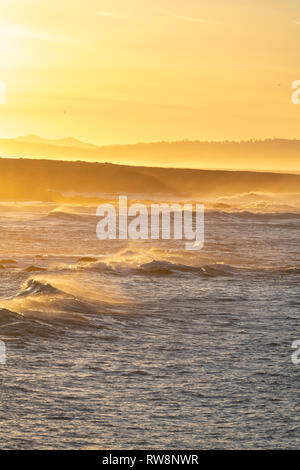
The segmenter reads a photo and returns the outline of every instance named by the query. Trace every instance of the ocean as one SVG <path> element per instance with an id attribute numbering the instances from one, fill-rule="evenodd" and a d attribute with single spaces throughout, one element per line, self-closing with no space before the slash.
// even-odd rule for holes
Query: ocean
<path id="1" fill-rule="evenodd" d="M 237 199 L 227 200 L 207 209 L 205 215 L 205 245 L 201 251 L 186 251 L 181 240 L 136 241 L 128 240 L 99 241 L 96 236 L 96 206 L 36 202 L 0 203 L 0 339 L 6 343 L 7 363 L 0 366 L 1 387 L 0 440 L 2 449 L 217 449 L 298 448 L 300 443 L 299 392 L 300 366 L 292 363 L 292 343 L 300 338 L 300 250 L 300 206 L 255 195 L 245 195 L 237 206 Z"/>

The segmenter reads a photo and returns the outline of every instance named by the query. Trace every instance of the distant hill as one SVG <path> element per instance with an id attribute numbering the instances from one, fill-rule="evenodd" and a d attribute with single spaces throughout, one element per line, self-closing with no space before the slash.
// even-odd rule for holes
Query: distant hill
<path id="1" fill-rule="evenodd" d="M 80 198 L 75 199 L 76 194 L 98 194 L 109 193 L 115 196 L 121 193 L 132 194 L 141 193 L 151 196 L 156 195 L 192 196 L 203 197 L 211 195 L 223 196 L 244 193 L 299 193 L 300 183 L 300 175 L 273 173 L 236 171 L 201 170 L 147 167 L 134 167 L 109 164 L 82 162 L 70 162 L 43 160 L 0 158 L 0 200 L 29 200 L 60 201 L 67 200 L 67 194 L 74 193 L 73 202 L 80 202 Z"/>
<path id="2" fill-rule="evenodd" d="M 0 139 L 0 155 L 5 156 L 54 159 L 61 160 L 80 160 L 94 162 L 107 162 L 119 164 L 167 167 L 177 167 L 211 169 L 227 169 L 300 172 L 300 140 L 282 140 L 278 139 L 259 141 L 231 142 L 196 142 L 187 141 L 175 142 L 141 143 L 133 145 L 116 145 L 99 147 L 81 142 L 72 138 L 53 140 L 45 139 L 31 135 L 14 139 Z"/>
<path id="3" fill-rule="evenodd" d="M 16 142 L 20 142 L 28 144 L 35 144 L 49 146 L 53 145 L 63 147 L 73 147 L 81 149 L 96 149 L 97 146 L 83 142 L 79 141 L 79 140 L 72 137 L 65 138 L 61 139 L 48 139 L 32 134 L 25 136 L 21 136 L 11 140 L 13 140 Z M 5 139 L 0 139 L 0 141 Z"/>

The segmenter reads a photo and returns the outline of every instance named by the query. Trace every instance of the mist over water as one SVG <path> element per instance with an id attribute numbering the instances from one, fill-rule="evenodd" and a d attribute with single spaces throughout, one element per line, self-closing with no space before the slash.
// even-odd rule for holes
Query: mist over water
<path id="1" fill-rule="evenodd" d="M 58 205 L 51 203 L 1 203 L 0 210 L 0 338 L 7 345 L 7 365 L 0 366 L 1 386 L 0 435 L 3 449 L 50 448 L 148 449 L 235 448 L 298 448 L 300 435 L 297 413 L 299 370 L 291 361 L 291 343 L 298 338 L 300 262 L 299 251 L 300 195 L 265 195 L 249 193 L 206 200 L 205 229 L 205 245 L 203 251 L 189 252 L 184 249 L 184 241 L 99 241 L 96 237 L 96 207 Z"/>

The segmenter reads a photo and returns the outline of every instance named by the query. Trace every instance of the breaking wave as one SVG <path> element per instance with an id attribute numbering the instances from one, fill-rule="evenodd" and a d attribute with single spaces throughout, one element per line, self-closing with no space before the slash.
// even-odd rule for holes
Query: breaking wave
<path id="1" fill-rule="evenodd" d="M 138 272 L 148 274 L 164 275 L 180 273 L 191 273 L 199 275 L 204 277 L 229 276 L 237 274 L 241 272 L 241 269 L 226 265 L 222 264 L 207 265 L 199 266 L 200 267 L 181 264 L 174 264 L 170 262 L 166 261 L 152 261 L 152 262 L 144 264 L 139 267 Z"/>
<path id="2" fill-rule="evenodd" d="M 261 267 L 256 269 L 249 267 L 239 267 L 223 263 L 205 264 L 199 266 L 175 263 L 165 260 L 153 260 L 149 262 L 141 264 L 135 267 L 129 265 L 119 264 L 112 266 L 103 262 L 92 263 L 86 267 L 79 267 L 82 271 L 91 270 L 99 273 L 108 274 L 113 274 L 123 276 L 133 275 L 166 276 L 170 275 L 177 276 L 181 276 L 185 274 L 189 274 L 199 276 L 205 278 L 228 277 L 235 277 L 249 275 L 265 276 L 268 275 L 272 276 L 285 275 L 300 275 L 300 267 L 296 266 L 281 266 L 274 268 Z"/>
<path id="3" fill-rule="evenodd" d="M 22 287 L 22 289 L 20 293 L 18 293 L 16 297 L 27 297 L 27 296 L 39 294 L 44 295 L 49 295 L 62 293 L 63 292 L 53 286 L 49 283 L 44 283 L 35 279 L 30 279 L 26 281 L 26 282 Z"/>

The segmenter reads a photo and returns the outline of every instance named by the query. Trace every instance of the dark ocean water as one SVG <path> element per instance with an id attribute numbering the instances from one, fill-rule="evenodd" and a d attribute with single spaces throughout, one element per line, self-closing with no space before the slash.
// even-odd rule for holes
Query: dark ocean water
<path id="1" fill-rule="evenodd" d="M 52 204 L 2 204 L 0 211 L 0 338 L 7 346 L 7 364 L 1 366 L 0 446 L 5 449 L 76 449 L 87 448 L 110 449 L 298 448 L 300 443 L 299 392 L 300 367 L 291 363 L 292 342 L 300 338 L 300 249 L 300 213 L 296 210 L 269 212 L 244 210 L 239 212 L 207 211 L 205 226 L 205 248 L 200 252 L 186 252 L 181 241 L 99 241 L 96 237 L 95 207 L 57 207 Z"/>

